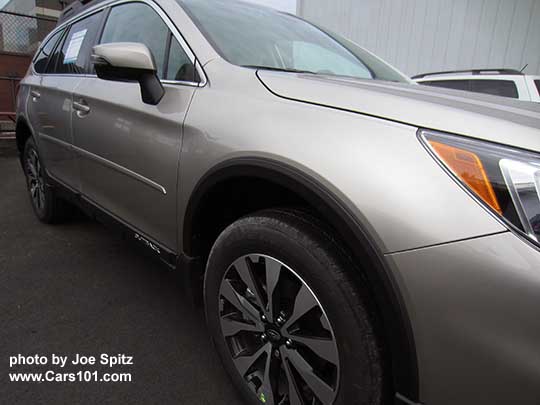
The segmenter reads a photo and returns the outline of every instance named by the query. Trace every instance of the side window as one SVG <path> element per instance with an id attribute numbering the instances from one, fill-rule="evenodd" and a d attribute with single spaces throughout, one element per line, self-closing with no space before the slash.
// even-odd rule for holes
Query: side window
<path id="1" fill-rule="evenodd" d="M 60 30 L 51 36 L 49 39 L 41 48 L 34 60 L 34 68 L 37 73 L 45 73 L 47 66 L 48 61 L 50 56 L 64 31 L 65 30 Z"/>
<path id="2" fill-rule="evenodd" d="M 427 81 L 421 82 L 421 84 L 436 87 L 448 88 L 457 90 L 470 91 L 470 84 L 469 80 L 443 80 L 439 81 Z"/>
<path id="3" fill-rule="evenodd" d="M 89 68 L 89 61 L 91 49 L 95 42 L 96 36 L 99 29 L 102 16 L 102 12 L 99 12 L 76 22 L 71 26 L 61 48 L 56 51 L 52 62 L 49 66 L 50 73 L 65 74 L 85 74 L 90 73 Z"/>
<path id="4" fill-rule="evenodd" d="M 536 86 L 539 97 L 540 95 L 540 80 L 535 80 L 534 82 Z"/>
<path id="5" fill-rule="evenodd" d="M 499 96 L 514 98 L 519 98 L 518 92 L 516 84 L 512 81 L 508 80 L 473 80 L 472 83 L 472 91 L 480 93 L 489 94 Z"/>
<path id="6" fill-rule="evenodd" d="M 116 6 L 112 8 L 105 26 L 100 43 L 123 42 L 135 42 L 145 44 L 153 54 L 158 71 L 158 77 L 161 79 L 165 78 L 164 69 L 166 53 L 167 41 L 169 33 L 169 29 L 159 15 L 148 5 L 141 3 L 127 3 L 127 4 Z"/>
<path id="7" fill-rule="evenodd" d="M 193 64 L 182 48 L 178 41 L 171 35 L 171 41 L 165 79 L 177 81 L 200 82 L 200 79 L 196 70 Z"/>

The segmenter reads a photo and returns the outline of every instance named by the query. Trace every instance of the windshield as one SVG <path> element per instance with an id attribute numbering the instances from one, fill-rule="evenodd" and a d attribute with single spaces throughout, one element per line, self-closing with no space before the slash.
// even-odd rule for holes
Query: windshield
<path id="1" fill-rule="evenodd" d="M 241 2 L 226 0 L 179 0 L 203 33 L 222 57 L 234 65 L 280 70 L 310 72 L 310 73 L 402 82 L 406 82 L 405 77 L 383 61 L 349 41 L 330 33 L 294 16 L 276 11 L 272 9 Z"/>

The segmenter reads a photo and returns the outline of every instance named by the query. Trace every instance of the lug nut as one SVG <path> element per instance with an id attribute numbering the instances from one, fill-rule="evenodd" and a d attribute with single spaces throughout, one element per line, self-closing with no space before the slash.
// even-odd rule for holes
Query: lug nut
<path id="1" fill-rule="evenodd" d="M 261 319 L 263 322 L 267 322 L 267 319 L 265 315 L 263 315 L 265 314 L 261 315 Z"/>
<path id="2" fill-rule="evenodd" d="M 276 321 L 279 325 L 283 325 L 286 321 L 286 315 L 282 310 L 276 320 Z"/>
<path id="3" fill-rule="evenodd" d="M 293 343 L 291 339 L 287 339 L 286 344 L 287 347 L 290 348 L 293 346 Z"/>
<path id="4" fill-rule="evenodd" d="M 261 340 L 265 341 L 267 340 L 267 336 L 266 333 L 263 333 L 261 336 Z"/>

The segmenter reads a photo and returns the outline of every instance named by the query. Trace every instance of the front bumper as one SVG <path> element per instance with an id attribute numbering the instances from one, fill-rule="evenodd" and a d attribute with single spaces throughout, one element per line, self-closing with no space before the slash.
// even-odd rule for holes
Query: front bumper
<path id="1" fill-rule="evenodd" d="M 392 265 L 411 320 L 417 351 L 421 402 L 428 405 L 483 404 L 503 404 L 538 405 L 540 401 L 540 252 L 510 232 L 432 247 L 388 255 L 387 258 Z"/>

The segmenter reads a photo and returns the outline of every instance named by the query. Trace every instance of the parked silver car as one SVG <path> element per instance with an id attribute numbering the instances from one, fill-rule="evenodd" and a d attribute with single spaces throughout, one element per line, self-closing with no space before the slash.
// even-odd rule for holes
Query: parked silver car
<path id="1" fill-rule="evenodd" d="M 65 202 L 75 203 L 100 220 L 118 225 L 128 236 L 184 275 L 190 294 L 203 298 L 209 331 L 227 371 L 247 402 L 284 405 L 315 404 L 539 404 L 540 396 L 540 158 L 540 107 L 532 104 L 417 85 L 377 57 L 337 35 L 288 14 L 229 0 L 107 0 L 67 10 L 59 26 L 43 42 L 21 87 L 18 99 L 17 140 L 34 210 L 43 223 L 57 222 L 66 213 Z"/>

